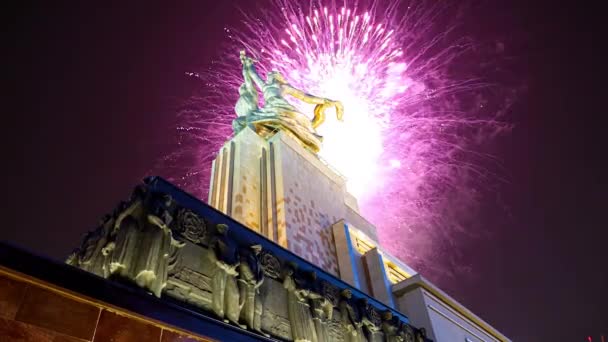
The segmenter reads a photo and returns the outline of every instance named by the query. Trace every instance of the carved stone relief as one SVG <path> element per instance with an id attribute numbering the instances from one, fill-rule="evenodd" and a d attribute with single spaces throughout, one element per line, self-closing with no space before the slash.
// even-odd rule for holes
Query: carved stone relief
<path id="1" fill-rule="evenodd" d="M 265 275 L 273 279 L 279 279 L 281 270 L 281 265 L 278 259 L 273 255 L 269 252 L 263 250 L 260 255 L 260 262 L 262 266 Z"/>
<path id="2" fill-rule="evenodd" d="M 387 309 L 375 307 L 362 299 L 351 298 L 351 293 L 324 280 L 318 280 L 315 272 L 299 272 L 295 264 L 282 260 L 263 248 L 263 238 L 246 246 L 238 245 L 229 233 L 231 228 L 225 225 L 213 225 L 190 209 L 181 207 L 168 195 L 149 192 L 145 185 L 136 188 L 128 202 L 122 202 L 113 213 L 103 218 L 98 227 L 86 235 L 81 246 L 72 253 L 66 262 L 71 265 L 107 278 L 136 285 L 147 290 L 158 297 L 166 296 L 191 305 L 233 325 L 268 336 L 288 341 L 310 342 L 349 341 L 363 342 L 398 341 L 420 342 L 425 340 L 424 332 L 413 330 L 410 326 L 387 314 L 383 320 L 379 312 Z"/>
<path id="3" fill-rule="evenodd" d="M 197 214 L 192 211 L 188 209 L 181 208 L 178 213 L 176 230 L 183 236 L 188 240 L 192 242 L 197 244 L 205 242 L 207 238 L 207 228 L 205 222 Z"/>

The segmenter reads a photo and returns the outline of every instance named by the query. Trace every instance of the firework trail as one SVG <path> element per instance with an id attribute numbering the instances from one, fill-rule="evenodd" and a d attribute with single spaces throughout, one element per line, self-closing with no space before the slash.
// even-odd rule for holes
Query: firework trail
<path id="1" fill-rule="evenodd" d="M 202 198 L 207 198 L 210 165 L 220 147 L 230 135 L 238 87 L 242 81 L 238 51 L 244 49 L 260 61 L 258 68 L 263 74 L 271 69 L 281 71 L 293 85 L 310 93 L 342 101 L 345 106 L 344 124 L 337 122 L 331 114 L 318 131 L 325 139 L 320 155 L 348 179 L 349 190 L 358 197 L 364 215 L 377 225 L 380 238 L 386 248 L 415 267 L 429 269 L 435 259 L 448 257 L 458 266 L 455 244 L 462 237 L 480 234 L 466 224 L 470 214 L 476 212 L 480 197 L 478 190 L 489 174 L 477 161 L 486 157 L 475 147 L 506 127 L 495 115 L 480 114 L 479 92 L 489 86 L 473 74 L 462 75 L 452 71 L 475 45 L 471 40 L 456 33 L 458 24 L 454 18 L 457 8 L 440 2 L 431 5 L 402 3 L 397 1 L 362 3 L 313 2 L 302 6 L 298 1 L 276 0 L 257 14 L 243 14 L 243 25 L 238 29 L 225 29 L 231 44 L 223 52 L 225 57 L 200 74 L 189 73 L 205 83 L 203 95 L 191 97 L 180 109 L 180 140 L 177 155 L 170 155 L 166 162 L 182 165 L 173 180 Z M 312 113 L 311 108 L 303 108 L 303 113 Z"/>

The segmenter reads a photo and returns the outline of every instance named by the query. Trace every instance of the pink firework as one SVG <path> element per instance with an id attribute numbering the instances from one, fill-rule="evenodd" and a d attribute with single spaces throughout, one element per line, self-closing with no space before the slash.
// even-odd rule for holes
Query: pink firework
<path id="1" fill-rule="evenodd" d="M 294 85 L 311 93 L 342 101 L 345 107 L 344 122 L 337 122 L 331 115 L 318 131 L 325 138 L 320 155 L 348 179 L 349 190 L 358 198 L 365 216 L 375 223 L 384 246 L 416 267 L 432 266 L 433 258 L 445 257 L 445 253 L 461 235 L 473 235 L 473 231 L 464 225 L 464 214 L 475 211 L 479 199 L 476 190 L 488 173 L 475 162 L 480 155 L 474 147 L 505 126 L 493 118 L 480 117 L 478 110 L 465 110 L 477 106 L 476 93 L 487 86 L 474 76 L 452 72 L 455 65 L 475 44 L 455 34 L 457 23 L 453 18 L 457 8 L 442 5 L 406 4 L 390 0 L 385 4 L 379 1 L 368 5 L 355 2 L 314 2 L 303 6 L 297 1 L 275 0 L 261 13 L 243 15 L 245 29 L 225 29 L 232 43 L 224 53 L 230 57 L 199 76 L 209 87 L 205 95 L 193 98 L 180 110 L 182 139 L 178 154 L 191 156 L 181 173 L 181 185 L 206 199 L 210 163 L 219 147 L 230 135 L 238 86 L 242 81 L 238 51 L 244 49 L 258 60 L 260 71 L 278 70 Z M 304 113 L 312 113 L 311 108 L 302 108 Z"/>

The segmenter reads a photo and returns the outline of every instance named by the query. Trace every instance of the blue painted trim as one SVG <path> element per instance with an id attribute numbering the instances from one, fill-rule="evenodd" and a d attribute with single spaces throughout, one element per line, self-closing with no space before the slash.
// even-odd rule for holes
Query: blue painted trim
<path id="1" fill-rule="evenodd" d="M 352 271 L 353 269 L 354 285 L 357 289 L 361 289 L 359 273 L 357 265 L 357 253 L 355 252 L 348 226 L 345 222 L 344 226 L 344 230 L 346 238 L 349 257 L 351 263 Z"/>
<path id="2" fill-rule="evenodd" d="M 392 286 L 390 282 L 386 273 L 386 268 L 384 264 L 382 254 L 378 253 L 380 265 L 379 266 L 383 271 L 382 273 L 383 281 L 387 291 L 389 299 L 389 304 L 392 308 L 396 308 L 394 301 L 392 290 Z"/>

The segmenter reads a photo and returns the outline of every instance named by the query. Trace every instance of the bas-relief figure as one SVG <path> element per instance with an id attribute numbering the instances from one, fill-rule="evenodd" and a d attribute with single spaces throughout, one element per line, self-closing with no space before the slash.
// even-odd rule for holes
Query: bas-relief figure
<path id="1" fill-rule="evenodd" d="M 417 330 L 415 334 L 416 342 L 425 342 L 426 340 L 426 330 L 423 328 L 419 328 L 421 329 Z"/>
<path id="2" fill-rule="evenodd" d="M 246 55 L 245 51 L 241 51 L 240 58 L 242 63 L 244 82 L 239 89 L 239 97 L 235 109 L 238 117 L 233 121 L 233 127 L 236 134 L 245 127 L 250 127 L 259 134 L 266 137 L 271 135 L 278 130 L 283 130 L 294 136 L 303 146 L 316 153 L 320 150 L 322 137 L 316 133 L 315 129 L 324 122 L 326 109 L 331 107 L 335 108 L 338 119 L 341 120 L 343 115 L 343 106 L 341 102 L 311 95 L 290 85 L 284 77 L 277 71 L 268 72 L 266 82 L 259 75 L 254 65 L 255 61 Z M 285 98 L 286 94 L 307 103 L 316 105 L 314 111 L 314 118 L 310 120 Z M 256 86 L 263 92 L 264 107 L 258 108 L 258 94 Z"/>
<path id="3" fill-rule="evenodd" d="M 383 313 L 382 330 L 385 336 L 387 342 L 403 342 L 402 338 L 399 334 L 400 322 L 394 317 L 390 311 L 386 311 Z"/>
<path id="4" fill-rule="evenodd" d="M 189 209 L 180 207 L 170 196 L 149 192 L 144 185 L 135 190 L 130 200 L 120 204 L 114 213 L 103 218 L 97 229 L 87 234 L 81 246 L 68 258 L 67 263 L 106 278 L 129 282 L 146 290 L 158 297 L 168 296 L 214 314 L 218 318 L 244 329 L 288 341 L 315 342 L 333 341 L 360 342 L 401 341 L 420 342 L 425 340 L 424 332 L 416 331 L 387 312 L 388 317 L 381 321 L 378 310 L 364 298 L 355 299 L 349 289 L 340 289 L 324 280 L 319 280 L 314 272 L 298 271 L 295 264 L 285 263 L 259 245 L 238 245 L 230 235 L 228 226 L 211 224 Z"/>
<path id="5" fill-rule="evenodd" d="M 311 306 L 313 314 L 313 321 L 317 336 L 318 342 L 327 342 L 332 340 L 329 331 L 329 324 L 333 317 L 334 306 L 330 300 L 324 294 L 322 283 L 317 280 L 316 272 L 311 272 L 309 275 L 309 281 L 307 282 L 309 291 L 309 297 L 311 300 Z"/>
<path id="6" fill-rule="evenodd" d="M 228 226 L 221 224 L 216 226 L 217 232 L 212 238 L 208 255 L 210 261 L 215 267 L 212 276 L 212 305 L 213 311 L 219 318 L 224 319 L 226 316 L 226 321 L 242 327 L 239 323 L 240 308 L 239 295 L 236 278 L 238 274 L 237 269 L 240 263 L 240 259 L 238 253 L 238 247 L 235 242 L 227 237 Z"/>
<path id="7" fill-rule="evenodd" d="M 357 301 L 357 305 L 362 318 L 361 321 L 363 325 L 365 335 L 368 341 L 373 342 L 380 342 L 384 341 L 384 336 L 382 332 L 380 327 L 381 323 L 381 319 L 380 315 L 376 309 L 368 303 L 368 301 L 365 297 Z"/>
<path id="8" fill-rule="evenodd" d="M 405 342 L 414 342 L 414 332 L 413 328 L 409 325 L 405 323 L 402 323 L 399 331 L 399 335 L 402 339 Z"/>
<path id="9" fill-rule="evenodd" d="M 288 293 L 287 300 L 288 311 L 293 340 L 297 342 L 317 342 L 318 340 L 312 316 L 312 312 L 310 307 L 309 300 L 311 297 L 310 291 L 301 287 L 299 289 L 296 283 L 295 265 L 289 265 L 286 270 L 283 284 Z"/>
<path id="10" fill-rule="evenodd" d="M 172 219 L 171 207 L 175 204 L 169 195 L 153 195 L 146 193 L 146 187 L 137 187 L 129 203 L 122 203 L 113 215 L 104 219 L 100 227 L 86 235 L 82 245 L 69 259 L 69 263 L 106 278 L 120 278 L 134 283 L 160 297 L 162 289 L 166 286 L 167 273 L 171 267 L 170 263 L 171 257 L 183 244 L 173 238 L 170 226 Z M 144 205 L 151 208 L 144 215 Z"/>
<path id="11" fill-rule="evenodd" d="M 259 289 L 264 281 L 264 274 L 259 259 L 259 255 L 262 249 L 261 245 L 256 245 L 244 250 L 240 253 L 239 277 L 238 282 L 240 293 L 241 318 L 245 321 L 246 326 L 259 333 L 266 335 L 261 329 L 261 318 L 263 311 L 263 307 Z"/>
<path id="12" fill-rule="evenodd" d="M 341 292 L 341 298 L 339 302 L 339 309 L 344 330 L 344 340 L 347 342 L 367 342 L 367 340 L 363 333 L 361 316 L 357 306 L 353 305 L 352 300 L 352 292 L 348 289 L 346 289 Z"/>

